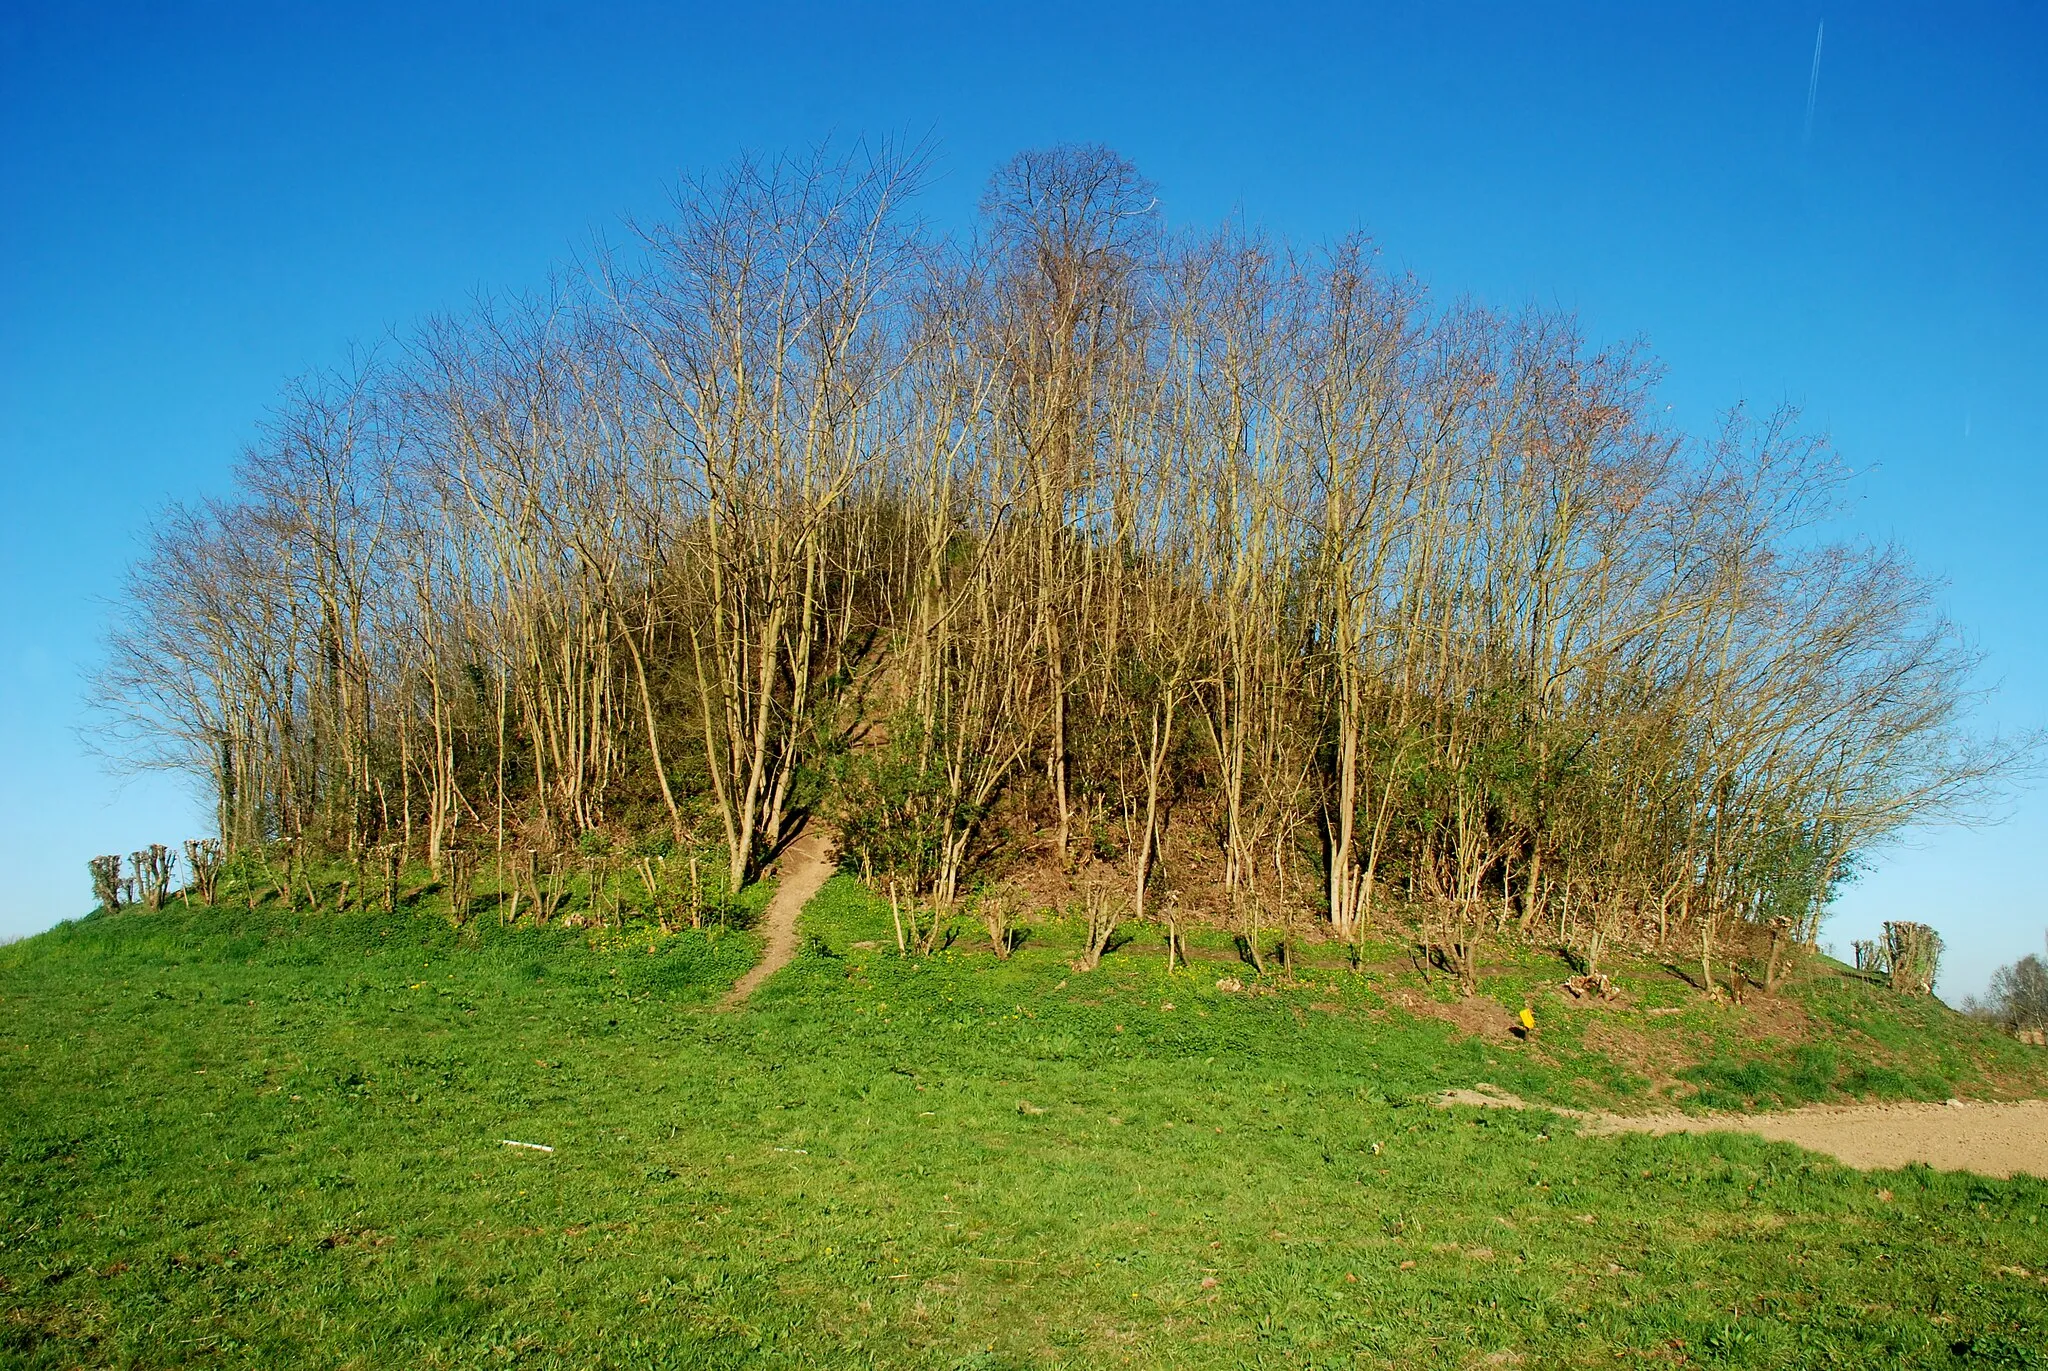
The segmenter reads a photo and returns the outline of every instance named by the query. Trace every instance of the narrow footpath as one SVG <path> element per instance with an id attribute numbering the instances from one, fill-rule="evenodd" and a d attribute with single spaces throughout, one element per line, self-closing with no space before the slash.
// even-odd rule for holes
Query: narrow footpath
<path id="1" fill-rule="evenodd" d="M 836 869 L 836 844 L 822 825 L 812 824 L 780 855 L 777 887 L 761 921 L 765 944 L 761 960 L 740 979 L 720 1004 L 725 1010 L 739 1006 L 767 979 L 791 961 L 798 947 L 798 918 L 804 905 L 815 895 Z"/>

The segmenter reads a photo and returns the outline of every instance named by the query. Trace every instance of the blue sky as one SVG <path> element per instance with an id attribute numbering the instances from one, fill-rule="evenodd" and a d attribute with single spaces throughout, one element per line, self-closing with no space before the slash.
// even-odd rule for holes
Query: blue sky
<path id="1" fill-rule="evenodd" d="M 1440 292 L 1575 309 L 1594 338 L 1644 338 L 1670 367 L 1663 399 L 1691 426 L 1733 401 L 1798 401 L 1861 473 L 1842 531 L 1908 546 L 1990 657 L 1988 722 L 2023 728 L 2048 722 L 2048 598 L 2037 583 L 2048 448 L 2048 11 L 2038 6 L 1554 5 L 769 6 L 161 4 L 93 8 L 18 0 L 0 12 L 0 816 L 0 937 L 36 930 L 87 906 L 86 857 L 202 832 L 201 804 L 179 781 L 114 778 L 79 742 L 82 682 L 124 563 L 161 500 L 224 491 L 236 452 L 285 380 L 483 289 L 526 287 L 627 214 L 655 212 L 678 172 L 838 134 L 931 136 L 942 172 L 925 207 L 940 222 L 965 221 L 990 167 L 1018 149 L 1067 139 L 1109 142 L 1157 179 L 1170 217 L 1198 223 L 1235 211 L 1278 233 L 1314 240 L 1362 226 Z M 1843 901 L 1827 936 L 1843 946 L 1887 917 L 1923 917 L 1948 937 L 1947 994 L 1978 990 L 1992 966 L 2043 947 L 2048 796 L 2035 791 L 1992 829 L 1933 833 L 1887 856 Z"/>

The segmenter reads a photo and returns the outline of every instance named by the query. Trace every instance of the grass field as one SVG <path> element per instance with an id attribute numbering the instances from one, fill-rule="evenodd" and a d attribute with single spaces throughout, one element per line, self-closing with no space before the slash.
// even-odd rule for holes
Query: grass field
<path id="1" fill-rule="evenodd" d="M 1220 940 L 1188 972 L 1166 973 L 1154 931 L 1076 974 L 1070 929 L 1040 924 L 1006 963 L 971 936 L 925 962 L 897 959 L 886 910 L 840 877 L 806 911 L 810 947 L 739 1012 L 707 1009 L 753 958 L 752 934 L 452 927 L 433 916 L 185 910 L 85 919 L 0 951 L 0 1359 L 17 1366 L 1490 1366 L 1494 1365 L 2031 1366 L 2048 1363 L 2048 1184 L 1929 1172 L 1857 1173 L 1799 1150 L 1735 1135 L 1579 1138 L 1554 1114 L 1432 1108 L 1434 1091 L 1486 1081 L 1550 1103 L 1694 1107 L 1866 1096 L 2048 1093 L 2039 1059 L 1944 1011 L 1831 972 L 1809 973 L 1784 1007 L 1713 1008 L 1660 967 L 1625 966 L 1620 1008 L 1568 1009 L 1552 989 L 1564 968 L 1534 957 L 1492 967 L 1481 1007 L 1451 1005 L 1389 946 L 1360 974 L 1317 964 L 1270 993 L 1223 993 Z M 1487 1025 L 1534 1002 L 1539 1039 L 1521 1044 Z"/>

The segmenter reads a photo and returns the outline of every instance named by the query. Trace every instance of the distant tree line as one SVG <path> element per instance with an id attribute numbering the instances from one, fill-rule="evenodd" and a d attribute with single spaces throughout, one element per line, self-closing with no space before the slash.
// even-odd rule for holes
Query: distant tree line
<path id="1" fill-rule="evenodd" d="M 1969 1012 L 1988 1019 L 2036 1044 L 2048 1042 L 2043 1033 L 2048 1033 L 2048 963 L 2040 954 L 2029 954 L 2012 963 L 2000 966 L 1991 974 L 1983 1001 L 1967 996 L 1962 1006 Z"/>
<path id="2" fill-rule="evenodd" d="M 1111 150 L 1075 146 L 1022 154 L 994 173 L 971 236 L 939 235 L 914 216 L 923 156 L 886 147 L 744 163 L 680 187 L 669 214 L 535 294 L 432 320 L 352 369 L 295 384 L 242 460 L 235 497 L 168 508 L 133 571 L 99 696 L 128 755 L 204 775 L 230 852 L 283 840 L 355 860 L 382 844 L 428 860 L 564 851 L 599 830 L 722 849 L 731 889 L 753 878 L 808 812 L 836 807 L 850 861 L 942 904 L 1019 861 L 1089 871 L 1134 915 L 1200 884 L 1218 919 L 1318 918 L 1339 938 L 1404 918 L 1466 976 L 1482 935 L 1689 948 L 1704 961 L 1740 926 L 1811 943 L 1829 896 L 1889 834 L 1974 804 L 2015 751 L 1966 731 L 1973 655 L 1897 550 L 1832 541 L 1826 529 L 1847 473 L 1789 411 L 1735 412 L 1703 436 L 1671 430 L 1653 396 L 1658 367 L 1637 347 L 1594 348 L 1565 314 L 1439 301 L 1356 238 L 1297 249 L 1235 222 L 1192 233 L 1167 226 L 1149 182 Z"/>

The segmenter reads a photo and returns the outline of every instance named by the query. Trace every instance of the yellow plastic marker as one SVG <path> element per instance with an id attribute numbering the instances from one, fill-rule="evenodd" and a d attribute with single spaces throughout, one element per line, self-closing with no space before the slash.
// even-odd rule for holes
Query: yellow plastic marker
<path id="1" fill-rule="evenodd" d="M 1526 1007 L 1519 1012 L 1520 1023 L 1526 1031 L 1533 1031 L 1535 1027 L 1535 1020 L 1532 1011 Z"/>

